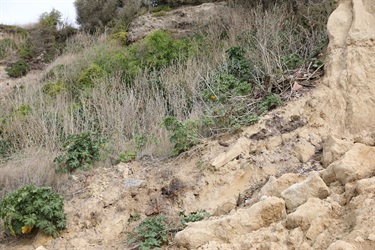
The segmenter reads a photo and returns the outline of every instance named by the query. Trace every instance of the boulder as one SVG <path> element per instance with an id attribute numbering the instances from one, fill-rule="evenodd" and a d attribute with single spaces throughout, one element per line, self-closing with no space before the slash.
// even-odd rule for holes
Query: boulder
<path id="1" fill-rule="evenodd" d="M 320 219 L 326 219 L 331 211 L 331 205 L 327 202 L 323 201 L 318 198 L 310 198 L 306 203 L 297 208 L 297 210 L 286 217 L 286 227 L 289 229 L 293 229 L 299 227 L 305 231 L 309 230 L 314 221 L 315 227 L 313 230 L 320 230 L 320 232 L 313 232 L 310 230 L 309 234 L 317 236 L 321 232 L 322 232 L 324 228 L 318 228 L 317 226 L 322 224 L 320 220 L 317 224 L 315 220 Z"/>
<path id="2" fill-rule="evenodd" d="M 285 201 L 286 206 L 288 210 L 293 210 L 307 201 L 310 197 L 316 197 L 322 199 L 326 198 L 330 193 L 329 189 L 321 178 L 318 172 L 313 172 L 309 174 L 307 179 L 301 182 L 294 184 L 282 192 L 281 196 Z"/>
<path id="3" fill-rule="evenodd" d="M 288 173 L 287 173 L 276 179 L 274 176 L 270 176 L 269 180 L 268 181 L 261 189 L 258 195 L 257 196 L 259 200 L 263 195 L 270 196 L 281 197 L 281 193 L 286 189 L 292 185 L 301 182 L 307 178 L 300 174 Z"/>
<path id="4" fill-rule="evenodd" d="M 250 143 L 250 142 L 247 138 L 243 137 L 242 137 L 226 152 L 221 154 L 215 158 L 214 159 L 211 164 L 216 170 L 220 168 L 237 157 L 242 154 L 244 154 L 249 151 Z"/>
<path id="5" fill-rule="evenodd" d="M 338 181 L 344 185 L 349 182 L 365 178 L 372 176 L 375 171 L 375 166 L 374 162 L 375 158 L 375 147 L 371 147 L 360 143 L 355 143 L 353 147 L 339 160 L 329 165 L 327 169 L 323 173 L 323 178 L 324 182 L 328 185 L 333 182 Z"/>
<path id="6" fill-rule="evenodd" d="M 322 163 L 324 168 L 328 167 L 328 165 L 337 160 L 342 156 L 352 147 L 353 143 L 343 140 L 338 139 L 330 135 L 325 141 L 323 147 Z"/>
<path id="7" fill-rule="evenodd" d="M 201 221 L 193 223 L 189 223 L 188 227 L 182 231 L 177 233 L 175 237 L 175 242 L 179 245 L 191 249 L 196 249 L 205 244 L 211 241 L 215 241 L 221 243 L 227 242 L 239 235 L 244 235 L 260 228 L 265 227 L 276 221 L 282 219 L 286 214 L 284 201 L 282 199 L 275 197 L 269 197 L 249 207 L 237 210 L 235 213 L 218 218 L 213 218 L 207 221 Z"/>
<path id="8" fill-rule="evenodd" d="M 374 194 L 375 197 L 375 177 L 371 177 L 373 178 L 369 178 L 360 180 L 356 183 L 355 192 L 356 194 L 363 195 L 370 194 Z"/>
<path id="9" fill-rule="evenodd" d="M 351 244 L 347 242 L 341 240 L 337 240 L 339 241 L 336 241 L 329 246 L 327 250 L 357 250 L 357 248 Z"/>
<path id="10" fill-rule="evenodd" d="M 301 163 L 304 163 L 308 161 L 315 153 L 315 147 L 310 143 L 303 139 L 301 139 L 293 148 L 295 156 L 298 158 Z"/>

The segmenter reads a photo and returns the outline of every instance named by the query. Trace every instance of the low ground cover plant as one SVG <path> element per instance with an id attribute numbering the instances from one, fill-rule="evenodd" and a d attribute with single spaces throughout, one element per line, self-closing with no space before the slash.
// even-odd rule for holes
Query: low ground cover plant
<path id="1" fill-rule="evenodd" d="M 26 75 L 30 70 L 30 68 L 28 64 L 25 60 L 21 59 L 20 60 L 5 69 L 5 70 L 10 77 L 14 78 L 18 78 Z"/>
<path id="2" fill-rule="evenodd" d="M 180 220 L 182 225 L 185 226 L 186 226 L 187 223 L 191 222 L 195 222 L 200 221 L 206 218 L 209 218 L 210 216 L 210 215 L 206 210 L 202 209 L 198 209 L 198 210 L 191 212 L 188 214 L 187 215 L 185 210 L 184 210 L 179 213 Z"/>
<path id="3" fill-rule="evenodd" d="M 145 250 L 154 249 L 160 247 L 162 244 L 167 242 L 168 227 L 166 223 L 166 216 L 162 214 L 157 216 L 145 218 L 135 229 L 130 241 L 131 242 L 139 242 L 139 250 Z"/>
<path id="4" fill-rule="evenodd" d="M 63 145 L 63 149 L 65 150 L 65 154 L 58 156 L 54 160 L 59 166 L 59 171 L 64 172 L 72 172 L 78 169 L 87 169 L 91 167 L 96 160 L 97 162 L 100 158 L 100 150 L 104 147 L 105 139 L 100 136 L 96 133 L 90 132 L 85 132 L 80 134 L 68 135 L 67 139 Z"/>
<path id="5" fill-rule="evenodd" d="M 34 228 L 40 230 L 46 234 L 55 236 L 66 227 L 66 215 L 63 208 L 63 197 L 60 195 L 55 193 L 48 187 L 38 187 L 32 184 L 20 188 L 6 195 L 0 202 L 0 216 L 4 221 L 5 228 L 9 229 L 12 235 L 18 235 L 30 233 Z"/>

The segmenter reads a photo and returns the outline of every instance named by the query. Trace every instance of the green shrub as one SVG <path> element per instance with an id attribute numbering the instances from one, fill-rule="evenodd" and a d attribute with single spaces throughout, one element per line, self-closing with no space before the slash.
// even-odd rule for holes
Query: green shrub
<path id="1" fill-rule="evenodd" d="M 151 8 L 151 9 L 153 13 L 162 12 L 160 11 L 166 12 L 171 10 L 170 6 L 168 5 L 160 5 L 156 6 Z"/>
<path id="2" fill-rule="evenodd" d="M 13 150 L 13 148 L 11 142 L 9 140 L 1 139 L 0 140 L 0 163 L 4 162 L 11 154 Z"/>
<path id="3" fill-rule="evenodd" d="M 78 87 L 80 89 L 91 89 L 94 85 L 94 80 L 103 77 L 106 73 L 98 64 L 94 63 L 87 68 L 82 71 L 78 80 L 78 86 L 75 87 Z"/>
<path id="4" fill-rule="evenodd" d="M 54 82 L 48 82 L 44 84 L 43 88 L 43 92 L 51 96 L 55 96 L 59 93 L 65 90 L 66 90 L 66 88 L 64 84 L 59 80 L 58 80 Z"/>
<path id="5" fill-rule="evenodd" d="M 134 160 L 135 160 L 135 159 L 137 155 L 134 151 L 127 150 L 123 152 L 119 154 L 119 155 L 116 160 L 119 162 L 121 162 L 125 163 L 130 162 Z"/>
<path id="6" fill-rule="evenodd" d="M 110 37 L 112 39 L 119 41 L 121 45 L 126 45 L 127 41 L 127 32 L 125 31 L 118 31 L 116 32 L 111 34 Z"/>
<path id="7" fill-rule="evenodd" d="M 171 116 L 167 116 L 163 118 L 162 124 L 168 131 L 172 131 L 172 135 L 170 138 L 170 142 L 174 144 L 172 152 L 175 156 L 189 149 L 193 146 L 198 143 L 199 139 L 198 140 L 197 126 L 197 122 L 188 120 L 189 121 L 182 122 Z"/>
<path id="8" fill-rule="evenodd" d="M 280 96 L 276 94 L 270 94 L 265 97 L 259 102 L 259 110 L 261 114 L 266 113 L 266 112 L 275 108 L 281 105 L 282 104 L 282 100 Z"/>
<path id="9" fill-rule="evenodd" d="M 181 60 L 185 59 L 189 56 L 195 52 L 191 42 L 188 38 L 184 39 L 173 39 L 172 35 L 168 32 L 163 30 L 157 30 L 148 35 L 139 43 L 133 45 L 129 47 L 129 50 L 132 63 L 137 65 L 142 68 L 148 67 L 154 69 L 159 69 L 164 66 L 166 66 L 176 60 Z"/>
<path id="10" fill-rule="evenodd" d="M 9 67 L 8 66 L 5 70 L 10 77 L 14 78 L 18 78 L 23 76 L 27 74 L 30 70 L 29 66 L 26 62 L 25 60 L 21 59 L 14 64 Z"/>
<path id="11" fill-rule="evenodd" d="M 29 40 L 27 40 L 27 41 L 18 46 L 18 52 L 21 58 L 27 60 L 31 59 L 34 55 L 35 54 L 33 48 L 33 46 Z"/>
<path id="12" fill-rule="evenodd" d="M 281 61 L 284 66 L 287 70 L 290 69 L 292 69 L 302 65 L 304 62 L 303 57 L 302 59 L 299 55 L 295 53 L 291 53 L 291 54 L 286 55 L 281 58 Z"/>
<path id="13" fill-rule="evenodd" d="M 198 209 L 198 210 L 191 212 L 187 215 L 185 214 L 185 210 L 181 211 L 179 214 L 180 220 L 183 226 L 184 224 L 184 226 L 189 222 L 194 222 L 204 220 L 202 219 L 210 217 L 210 215 L 207 211 L 202 209 Z"/>
<path id="14" fill-rule="evenodd" d="M 43 233 L 55 236 L 66 227 L 66 214 L 64 213 L 63 202 L 63 198 L 61 195 L 53 193 L 50 187 L 37 187 L 32 184 L 30 184 L 8 194 L 5 197 L 0 203 L 0 216 L 4 221 L 5 228 L 8 228 L 13 235 L 18 235 L 28 233 L 34 228 L 40 229 Z"/>
<path id="15" fill-rule="evenodd" d="M 249 95 L 251 88 L 251 84 L 245 81 L 242 82 L 237 79 L 234 75 L 228 74 L 223 73 L 216 76 L 212 79 L 212 84 L 206 88 L 203 92 L 203 96 L 206 100 L 217 101 L 224 103 L 229 99 L 236 96 L 241 95 Z"/>
<path id="16" fill-rule="evenodd" d="M 19 106 L 14 112 L 15 114 L 19 114 L 20 115 L 25 116 L 31 113 L 32 111 L 31 107 L 29 107 L 31 106 L 27 104 L 23 104 Z"/>
<path id="17" fill-rule="evenodd" d="M 249 81 L 253 79 L 254 77 L 254 68 L 250 61 L 245 57 L 246 53 L 244 47 L 240 46 L 233 46 L 226 51 L 228 58 L 228 72 L 234 76 L 240 81 Z"/>
<path id="18" fill-rule="evenodd" d="M 167 233 L 168 229 L 167 225 L 165 221 L 165 215 L 158 215 L 160 216 L 146 218 L 136 227 L 134 233 L 131 237 L 131 242 L 139 241 L 139 250 L 145 250 L 154 249 L 160 247 L 163 243 L 167 242 Z"/>
<path id="19" fill-rule="evenodd" d="M 97 162 L 100 158 L 100 149 L 103 148 L 105 140 L 96 133 L 88 132 L 79 134 L 69 135 L 66 141 L 63 145 L 63 149 L 67 152 L 65 154 L 57 157 L 53 160 L 59 165 L 59 171 L 64 172 L 71 172 L 78 169 L 87 169 L 91 167 L 96 160 Z"/>
<path id="20" fill-rule="evenodd" d="M 154 17 L 161 17 L 166 15 L 166 12 L 164 11 L 161 11 L 157 12 L 151 15 Z"/>

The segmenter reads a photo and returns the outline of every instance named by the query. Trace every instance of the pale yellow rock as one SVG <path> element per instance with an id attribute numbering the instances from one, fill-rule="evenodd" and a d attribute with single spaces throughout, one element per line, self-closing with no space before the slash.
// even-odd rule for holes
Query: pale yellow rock
<path id="1" fill-rule="evenodd" d="M 341 240 L 337 240 L 339 241 L 336 241 L 329 246 L 327 250 L 357 250 L 357 248 L 351 244 L 347 242 Z"/>
<path id="2" fill-rule="evenodd" d="M 188 227 L 182 231 L 177 233 L 175 237 L 175 242 L 179 245 L 192 249 L 196 249 L 201 246 L 211 241 L 215 241 L 219 243 L 227 242 L 231 239 L 235 238 L 236 236 L 245 234 L 271 224 L 271 223 L 279 220 L 286 215 L 285 204 L 282 199 L 275 197 L 270 197 L 249 207 L 237 210 L 235 213 L 215 219 L 213 219 L 206 221 L 201 221 L 193 223 L 189 223 Z"/>
<path id="3" fill-rule="evenodd" d="M 310 198 L 306 203 L 297 208 L 297 210 L 286 217 L 286 227 L 289 229 L 300 227 L 302 230 L 307 231 L 311 226 L 313 221 L 319 218 L 323 218 L 328 217 L 331 210 L 330 204 L 317 198 Z M 317 226 L 309 232 L 309 237 L 315 238 L 319 233 L 323 231 L 323 227 Z"/>
<path id="4" fill-rule="evenodd" d="M 339 160 L 333 163 L 327 167 L 326 171 L 323 171 L 323 179 L 327 185 L 335 181 L 339 181 L 343 184 L 345 184 L 352 181 L 370 177 L 374 173 L 375 169 L 374 158 L 375 160 L 375 147 L 370 147 L 359 143 L 355 143 L 353 147 Z"/>
<path id="5" fill-rule="evenodd" d="M 301 163 L 304 163 L 308 161 L 315 153 L 315 147 L 310 143 L 303 139 L 301 139 L 293 148 L 295 156 L 299 159 Z"/>
<path id="6" fill-rule="evenodd" d="M 276 179 L 274 176 L 271 176 L 268 181 L 261 189 L 258 195 L 258 199 L 259 198 L 265 195 L 267 196 L 271 196 L 280 197 L 282 192 L 293 184 L 301 182 L 307 178 L 301 175 L 302 174 L 287 173 Z"/>
<path id="7" fill-rule="evenodd" d="M 41 233 L 43 232 L 38 232 L 34 239 L 33 240 L 33 246 L 36 246 L 47 245 L 45 244 L 54 239 L 52 238 L 54 237 Z"/>
<path id="8" fill-rule="evenodd" d="M 36 248 L 34 249 L 36 250 L 47 250 L 44 246 L 40 246 Z"/>
<path id="9" fill-rule="evenodd" d="M 375 241 L 375 234 L 373 233 L 372 233 L 368 235 L 367 239 L 371 241 Z"/>
<path id="10" fill-rule="evenodd" d="M 330 135 L 325 141 L 323 147 L 322 161 L 323 167 L 328 167 L 328 165 L 337 160 L 342 156 L 352 147 L 353 143 L 343 140 L 338 139 Z"/>
<path id="11" fill-rule="evenodd" d="M 329 189 L 321 178 L 318 172 L 313 172 L 309 174 L 307 179 L 301 182 L 292 185 L 281 193 L 281 197 L 285 200 L 286 207 L 290 210 L 293 210 L 307 201 L 310 197 L 316 197 L 322 199 L 326 198 L 330 193 Z"/>
<path id="12" fill-rule="evenodd" d="M 246 138 L 242 137 L 226 152 L 222 154 L 221 154 L 214 159 L 211 164 L 215 169 L 219 169 L 220 168 L 237 157 L 238 156 L 249 151 L 250 143 L 250 141 Z"/>
<path id="13" fill-rule="evenodd" d="M 375 194 L 375 177 L 370 178 L 364 179 L 358 181 L 356 185 L 355 190 L 356 193 L 361 195 L 362 194 L 366 195 L 367 194 Z"/>

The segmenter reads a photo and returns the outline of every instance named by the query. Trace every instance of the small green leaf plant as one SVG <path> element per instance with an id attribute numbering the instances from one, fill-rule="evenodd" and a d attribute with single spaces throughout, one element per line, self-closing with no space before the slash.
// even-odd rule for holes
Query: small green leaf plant
<path id="1" fill-rule="evenodd" d="M 32 184 L 31 184 L 7 194 L 4 199 L 0 203 L 0 216 L 4 221 L 5 228 L 9 229 L 12 235 L 18 235 L 30 233 L 32 229 L 36 228 L 48 235 L 57 236 L 60 231 L 66 228 L 66 214 L 64 213 L 63 202 L 63 198 L 60 194 L 53 193 L 50 187 L 38 187 Z"/>
<path id="2" fill-rule="evenodd" d="M 135 229 L 135 231 L 131 237 L 130 242 L 139 242 L 139 249 L 142 250 L 156 249 L 162 245 L 162 244 L 167 242 L 168 227 L 166 223 L 166 216 L 162 214 L 157 216 L 145 218 Z"/>
<path id="3" fill-rule="evenodd" d="M 116 160 L 119 162 L 127 163 L 132 161 L 136 159 L 137 153 L 133 151 L 129 150 L 124 150 L 126 151 L 121 152 L 118 156 Z"/>
<path id="4" fill-rule="evenodd" d="M 259 104 L 259 112 L 262 114 L 267 113 L 268 111 L 273 109 L 281 105 L 282 104 L 282 100 L 280 96 L 276 94 L 269 94 L 262 99 Z"/>
<path id="5" fill-rule="evenodd" d="M 19 78 L 26 75 L 30 70 L 30 68 L 26 61 L 22 59 L 21 59 L 9 67 L 8 66 L 5 70 L 10 77 L 15 78 Z"/>
<path id="6" fill-rule="evenodd" d="M 179 213 L 180 220 L 182 225 L 185 226 L 189 222 L 193 222 L 200 221 L 206 218 L 209 218 L 210 216 L 210 215 L 207 211 L 202 209 L 198 209 L 198 210 L 191 212 L 187 215 L 185 213 L 186 211 L 184 210 Z"/>
<path id="7" fill-rule="evenodd" d="M 104 147 L 105 139 L 101 137 L 96 133 L 89 132 L 85 132 L 80 134 L 69 135 L 66 141 L 63 145 L 63 149 L 67 152 L 66 153 L 55 158 L 54 162 L 58 164 L 60 172 L 72 172 L 78 169 L 87 169 L 91 167 L 96 160 L 97 162 L 100 158 L 100 150 Z"/>
<path id="8" fill-rule="evenodd" d="M 175 144 L 174 145 L 172 152 L 174 155 L 178 155 L 183 152 L 186 151 L 199 142 L 199 139 L 197 131 L 197 122 L 188 120 L 189 121 L 182 122 L 171 116 L 166 116 L 163 120 L 162 124 L 168 131 L 172 131 L 173 134 L 170 138 L 170 142 Z"/>

